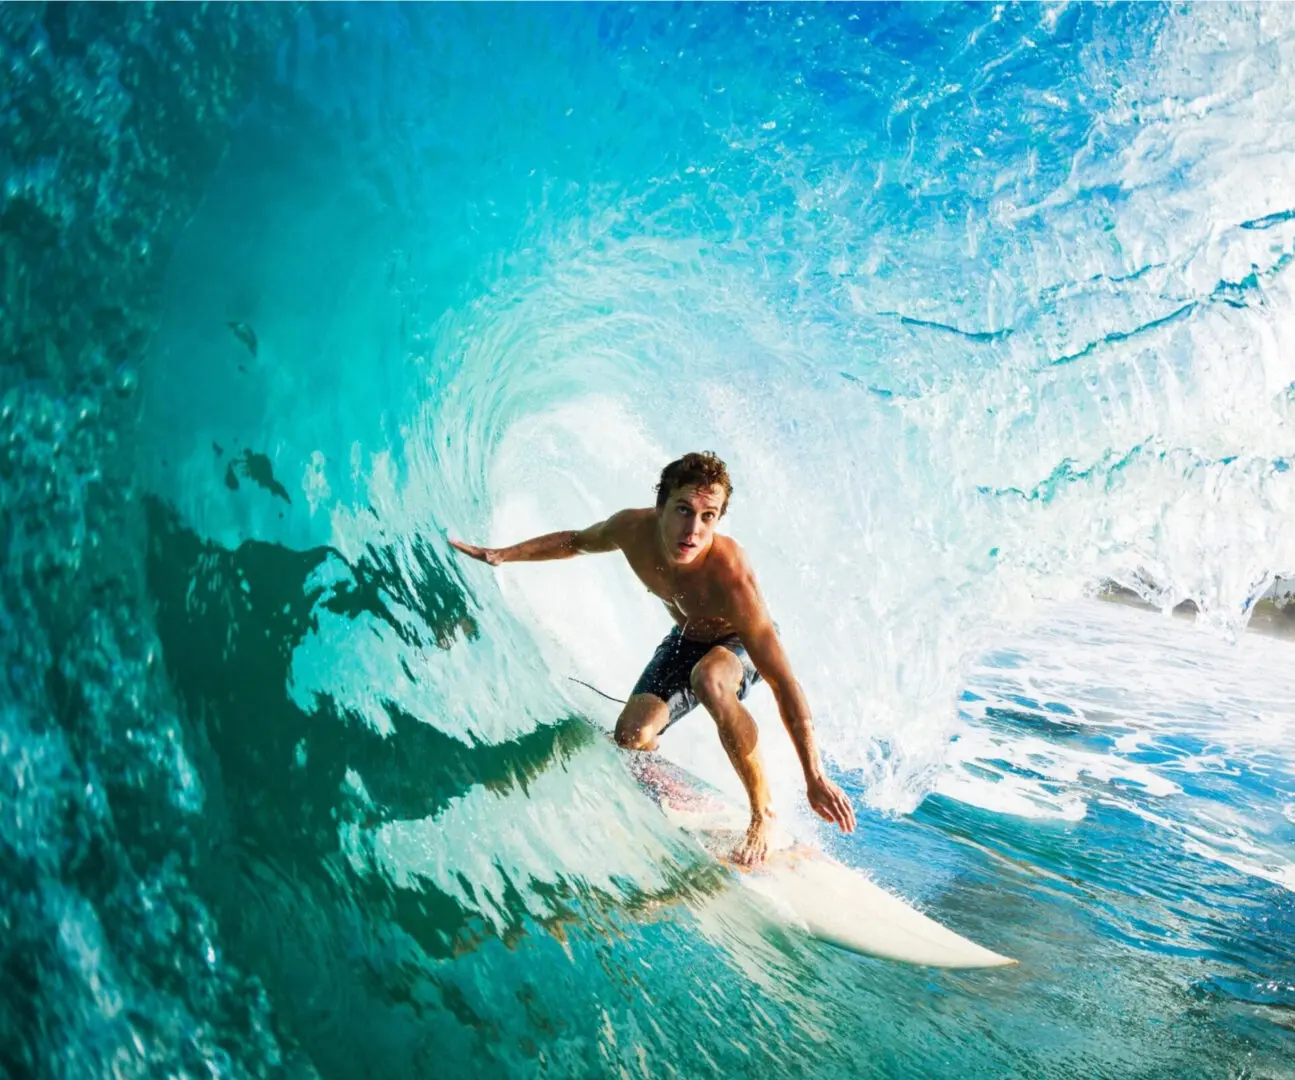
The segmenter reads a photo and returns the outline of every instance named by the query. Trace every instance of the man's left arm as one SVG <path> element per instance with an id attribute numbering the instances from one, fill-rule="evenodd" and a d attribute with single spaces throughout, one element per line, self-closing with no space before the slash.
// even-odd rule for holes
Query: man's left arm
<path id="1" fill-rule="evenodd" d="M 805 774 L 808 799 L 812 808 L 823 818 L 836 824 L 846 833 L 853 831 L 856 822 L 853 808 L 842 790 L 825 775 L 817 746 L 809 707 L 798 681 L 795 677 L 772 622 L 757 594 L 741 607 L 746 608 L 739 622 L 738 635 L 756 668 L 772 690 L 781 716 L 799 756 Z"/>

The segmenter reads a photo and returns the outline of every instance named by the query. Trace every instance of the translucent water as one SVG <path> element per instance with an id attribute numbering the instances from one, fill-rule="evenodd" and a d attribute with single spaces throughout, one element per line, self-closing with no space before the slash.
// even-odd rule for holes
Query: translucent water
<path id="1" fill-rule="evenodd" d="M 177 733 L 148 758 L 193 822 L 190 854 L 140 849 L 145 865 L 167 865 L 217 977 L 257 995 L 275 1051 L 239 1048 L 233 1021 L 210 1005 L 212 1071 L 251 1075 L 266 1061 L 322 1076 L 1295 1076 L 1295 702 L 1288 641 L 1246 631 L 1258 597 L 1295 568 L 1295 277 L 1295 22 L 1283 7 L 1060 5 L 337 7 L 300 16 L 175 244 L 144 369 L 132 489 L 145 503 L 143 579 L 159 651 L 105 650 L 104 671 L 162 662 Z M 810 821 L 795 758 L 766 689 L 752 696 L 782 816 L 960 932 L 1022 962 L 1005 971 L 937 973 L 847 956 L 783 928 L 643 799 L 604 736 L 616 709 L 573 679 L 624 697 L 669 621 L 615 555 L 494 570 L 452 557 L 445 535 L 500 544 L 648 503 L 662 464 L 692 448 L 721 453 L 737 485 L 725 528 L 751 555 L 836 776 L 859 806 L 861 830 L 845 840 Z M 153 983 L 114 978 L 113 949 L 95 943 L 97 912 L 67 907 L 58 947 L 117 997 L 76 999 L 141 1075 L 165 1026 Z M 738 791 L 708 719 L 700 712 L 667 733 L 663 750 L 728 791 Z M 44 1043 L 46 1072 L 98 1075 L 99 1049 L 55 1034 Z M 1165 611 L 1192 599 L 1195 624 L 1090 599 L 1109 580 Z M 43 743 L 3 721 L 31 776 Z M 56 892 L 75 872 L 53 863 L 40 871 Z"/>

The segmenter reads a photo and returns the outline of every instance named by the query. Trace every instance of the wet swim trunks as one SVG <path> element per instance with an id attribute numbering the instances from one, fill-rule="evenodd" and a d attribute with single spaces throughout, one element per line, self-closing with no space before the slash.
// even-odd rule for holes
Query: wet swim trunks
<path id="1" fill-rule="evenodd" d="M 693 641 L 684 637 L 680 628 L 676 626 L 661 642 L 633 689 L 632 694 L 652 694 L 667 703 L 670 717 L 663 732 L 698 705 L 698 701 L 690 685 L 692 668 L 714 647 L 720 645 L 734 653 L 742 664 L 743 674 L 737 695 L 741 701 L 761 678 L 737 634 L 733 634 L 708 642 Z"/>

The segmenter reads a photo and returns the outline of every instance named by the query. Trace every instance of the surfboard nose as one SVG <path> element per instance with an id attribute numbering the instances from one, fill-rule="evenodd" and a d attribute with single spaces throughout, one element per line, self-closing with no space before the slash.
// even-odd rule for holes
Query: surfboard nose
<path id="1" fill-rule="evenodd" d="M 813 936 L 846 950 L 920 966 L 956 969 L 1003 967 L 1017 964 L 1016 960 L 990 950 L 956 933 L 868 879 L 864 874 L 816 852 L 810 857 L 786 859 L 776 852 L 763 874 L 752 875 L 751 888 L 762 889 L 757 879 L 764 878 L 775 898 L 790 907 Z"/>

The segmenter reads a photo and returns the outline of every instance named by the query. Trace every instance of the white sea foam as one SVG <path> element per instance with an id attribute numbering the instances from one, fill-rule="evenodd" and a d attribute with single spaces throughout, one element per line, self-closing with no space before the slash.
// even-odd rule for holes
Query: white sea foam
<path id="1" fill-rule="evenodd" d="M 1109 604 L 1090 602 L 1053 612 L 1042 627 L 1013 639 L 1010 667 L 992 652 L 968 673 L 969 685 L 981 698 L 964 704 L 964 723 L 952 748 L 957 760 L 938 786 L 942 794 L 1004 814 L 1068 817 L 1078 805 L 1098 800 L 1148 821 L 1184 850 L 1288 887 L 1295 878 L 1295 846 L 1283 821 L 1281 797 L 1295 785 L 1295 691 L 1288 677 L 1291 644 L 1252 633 L 1231 645 L 1200 627 Z M 1245 773 L 1262 781 L 1252 794 L 1235 780 Z"/>

